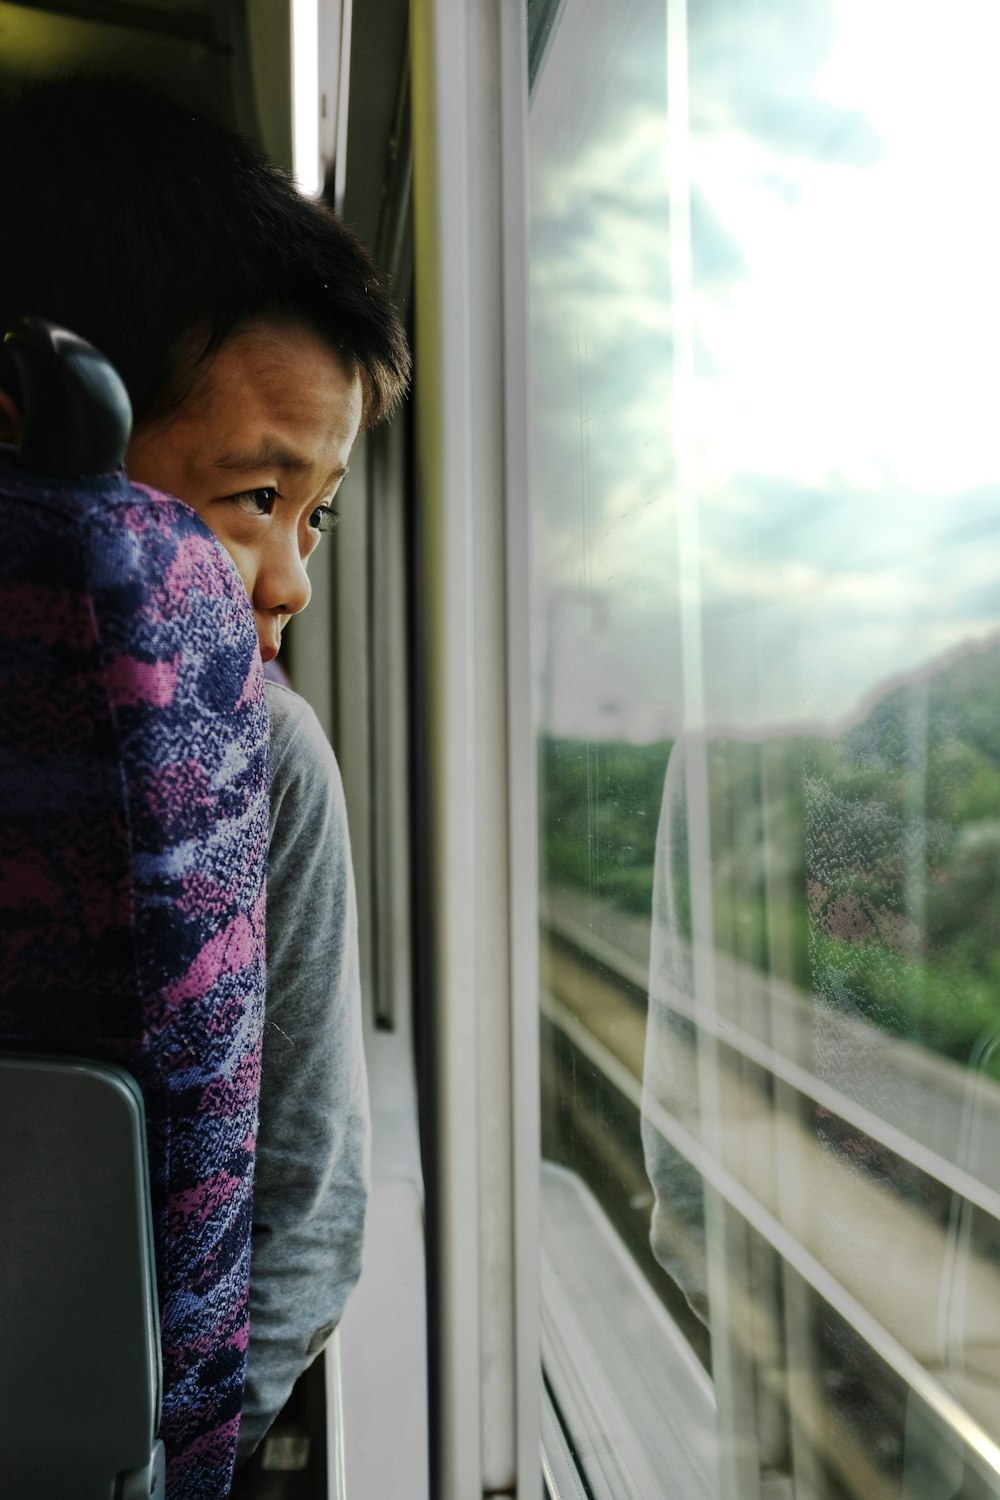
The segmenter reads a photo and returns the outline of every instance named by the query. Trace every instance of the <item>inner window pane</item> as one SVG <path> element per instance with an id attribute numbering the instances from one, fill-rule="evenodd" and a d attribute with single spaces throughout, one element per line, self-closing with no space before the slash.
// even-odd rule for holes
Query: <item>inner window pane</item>
<path id="1" fill-rule="evenodd" d="M 676 1494 L 820 1500 L 965 1500 L 1000 1492 L 1000 577 L 1000 460 L 990 406 L 1000 329 L 1000 224 L 991 189 L 1000 100 L 993 78 L 1000 14 L 992 0 L 959 0 L 947 9 L 897 0 L 567 0 L 546 12 L 545 45 L 534 54 L 530 99 L 531 495 L 535 526 L 542 852 L 543 1326 L 549 1395 L 595 1493 L 643 1494 L 642 1470 L 687 1475 Z"/>

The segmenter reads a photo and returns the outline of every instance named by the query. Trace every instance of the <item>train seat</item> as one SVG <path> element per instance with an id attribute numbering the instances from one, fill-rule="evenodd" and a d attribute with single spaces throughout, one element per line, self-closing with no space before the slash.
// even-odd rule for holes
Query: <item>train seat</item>
<path id="1" fill-rule="evenodd" d="M 0 1422 L 4 1430 L 0 1460 L 3 1493 L 56 1500 L 79 1493 L 97 1500 L 164 1500 L 164 1444 L 155 1438 L 160 1419 L 161 1369 L 147 1150 L 142 1095 L 130 1073 L 111 1063 L 0 1053 L 0 1203 L 4 1207 L 0 1243 L 0 1301 L 3 1311 L 0 1351 Z"/>
<path id="2" fill-rule="evenodd" d="M 220 1500 L 228 1493 L 237 1437 L 247 1341 L 251 1210 L 264 986 L 264 887 L 267 835 L 267 717 L 253 615 L 232 562 L 195 514 L 179 501 L 129 483 L 118 465 L 129 432 L 114 404 L 125 394 L 109 366 L 81 341 L 41 323 L 28 323 L 4 340 L 0 379 L 24 417 L 19 449 L 0 445 L 0 1048 L 9 1054 L 58 1056 L 118 1065 L 137 1081 L 145 1105 L 163 1373 L 161 1436 L 166 1450 L 168 1500 Z M 59 1500 L 85 1500 L 116 1489 L 82 1488 L 74 1424 L 45 1412 L 40 1453 L 4 1406 L 0 1410 L 0 1493 L 43 1496 L 46 1473 L 60 1473 Z M 19 1292 L 0 1263 L 0 1358 L 18 1363 L 6 1310 Z M 9 1188 L 19 1147 L 6 1128 L 0 1146 Z M 52 1366 L 70 1355 L 58 1330 L 49 1329 Z M 70 1198 L 58 1232 L 72 1245 L 76 1232 Z M 23 1213 L 19 1202 L 1 1202 L 0 1226 Z M 39 1244 L 54 1231 L 40 1208 Z"/>

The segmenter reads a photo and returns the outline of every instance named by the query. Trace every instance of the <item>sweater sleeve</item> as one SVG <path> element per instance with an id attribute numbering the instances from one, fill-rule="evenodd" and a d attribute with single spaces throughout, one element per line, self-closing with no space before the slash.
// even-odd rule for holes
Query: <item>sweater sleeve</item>
<path id="1" fill-rule="evenodd" d="M 700 1172 L 666 1140 L 655 1124 L 655 1110 L 664 1110 L 697 1137 L 701 1133 L 697 1068 L 693 1064 L 696 1042 L 691 1016 L 695 1007 L 689 920 L 685 913 L 688 874 L 687 771 L 690 742 L 682 737 L 673 746 L 667 769 L 656 842 L 648 1006 L 641 1123 L 646 1168 L 654 1195 L 649 1244 L 655 1257 L 681 1289 L 693 1311 L 707 1324 L 708 1314 L 704 1189 Z"/>
<path id="2" fill-rule="evenodd" d="M 311 708 L 291 690 L 269 682 L 267 690 L 271 724 L 271 798 L 268 879 L 266 1004 L 254 1198 L 248 1363 L 238 1454 L 242 1460 L 255 1448 L 287 1399 L 294 1381 L 320 1351 L 340 1319 L 348 1295 L 359 1277 L 369 1170 L 369 1123 L 358 973 L 356 906 L 342 783 L 333 753 Z"/>

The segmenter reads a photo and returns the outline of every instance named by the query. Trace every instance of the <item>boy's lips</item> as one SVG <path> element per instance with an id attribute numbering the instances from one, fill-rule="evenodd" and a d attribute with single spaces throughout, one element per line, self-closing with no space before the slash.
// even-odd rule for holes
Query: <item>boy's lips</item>
<path id="1" fill-rule="evenodd" d="M 285 619 L 266 618 L 262 629 L 262 625 L 258 615 L 257 628 L 258 638 L 262 662 L 267 663 L 272 661 L 279 655 Z"/>

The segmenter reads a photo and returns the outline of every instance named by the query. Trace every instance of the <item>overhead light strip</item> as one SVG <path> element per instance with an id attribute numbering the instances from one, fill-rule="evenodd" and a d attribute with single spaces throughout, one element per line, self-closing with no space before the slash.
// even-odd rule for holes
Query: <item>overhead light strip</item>
<path id="1" fill-rule="evenodd" d="M 292 80 L 293 172 L 298 189 L 308 198 L 319 197 L 323 187 L 319 135 L 320 106 L 319 91 L 319 27 L 318 0 L 291 0 Z"/>

